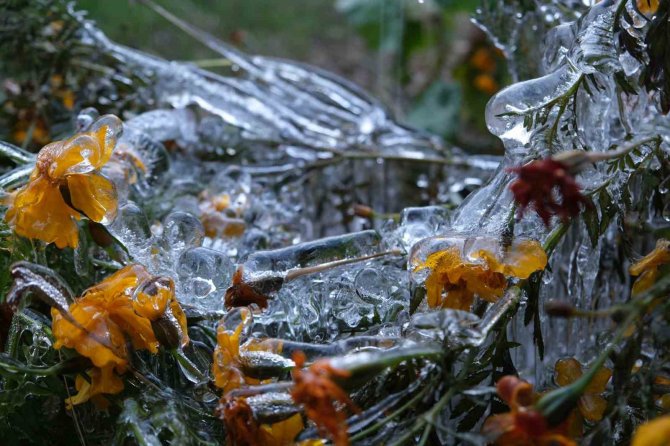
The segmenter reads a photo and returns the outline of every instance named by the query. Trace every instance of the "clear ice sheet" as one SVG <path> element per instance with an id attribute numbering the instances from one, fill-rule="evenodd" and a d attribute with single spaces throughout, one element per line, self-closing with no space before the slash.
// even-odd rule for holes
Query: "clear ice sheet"
<path id="1" fill-rule="evenodd" d="M 110 168 L 108 174 L 120 184 L 121 208 L 109 231 L 127 246 L 133 258 L 158 273 L 175 277 L 179 299 L 194 310 L 222 314 L 223 298 L 237 268 L 241 267 L 245 280 L 286 275 L 297 269 L 389 251 L 395 254 L 320 270 L 284 282 L 270 297 L 268 309 L 254 318 L 253 333 L 295 341 L 325 343 L 363 333 L 388 333 L 429 340 L 456 331 L 465 315 L 445 312 L 429 322 L 440 328 L 437 333 L 416 326 L 436 312 L 412 317 L 409 313 L 411 281 L 406 255 L 426 238 L 456 233 L 500 238 L 513 211 L 509 168 L 570 149 L 604 151 L 621 144 L 629 134 L 652 134 L 669 123 L 646 94 L 624 95 L 612 77 L 616 71 L 639 77 L 640 63 L 619 52 L 608 31 L 615 25 L 614 2 L 538 1 L 534 10 L 512 15 L 509 4 L 500 0 L 499 10 L 509 23 L 484 8 L 477 18 L 509 58 L 513 78 L 519 81 L 492 97 L 485 112 L 488 129 L 505 143 L 504 157 L 469 156 L 433 136 L 399 125 L 382 104 L 358 87 L 325 71 L 293 62 L 244 54 L 184 24 L 179 25 L 230 62 L 229 70 L 218 75 L 184 63 L 166 61 L 111 42 L 91 22 L 84 22 L 83 44 L 94 47 L 150 80 L 137 94 L 152 105 L 142 113 L 126 116 L 119 151 L 142 162 L 135 182 L 122 187 L 129 171 Z M 601 280 L 614 275 L 612 257 L 622 255 L 616 248 L 615 221 L 594 248 L 583 223 L 575 224 L 554 251 L 541 288 L 539 305 L 559 295 L 583 309 L 597 309 L 626 298 L 627 282 Z M 531 326 L 523 322 L 526 295 L 520 297 L 521 310 L 509 327 L 509 338 L 522 345 L 513 352 L 517 366 L 527 378 L 545 381 L 556 358 L 569 355 L 588 363 L 600 341 L 589 338 L 603 322 L 583 320 L 571 322 L 542 319 L 543 337 L 562 341 L 545 343 L 545 359 L 538 361 Z M 529 214 L 515 223 L 514 236 L 546 240 L 550 232 L 535 215 Z M 604 165 L 590 167 L 577 178 L 587 191 L 611 176 Z M 621 200 L 626 172 L 613 175 L 606 189 L 613 200 Z M 639 41 L 644 20 L 631 10 L 635 23 L 623 25 L 623 30 Z M 536 65 L 519 66 L 516 53 L 537 54 Z M 378 214 L 373 220 L 352 211 L 361 203 Z M 483 324 L 498 312 L 493 305 L 472 323 Z M 569 107 L 555 107 L 556 101 L 575 90 Z M 528 125 L 529 115 L 535 124 L 543 118 L 545 125 Z M 547 35 L 542 43 L 536 38 L 539 32 Z"/>

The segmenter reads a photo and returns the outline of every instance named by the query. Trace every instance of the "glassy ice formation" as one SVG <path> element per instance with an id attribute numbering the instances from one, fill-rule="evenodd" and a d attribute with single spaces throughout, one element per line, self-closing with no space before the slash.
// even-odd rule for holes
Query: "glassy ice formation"
<path id="1" fill-rule="evenodd" d="M 486 116 L 489 130 L 505 143 L 504 160 L 467 155 L 434 137 L 399 125 L 375 99 L 343 79 L 302 64 L 243 54 L 162 11 L 173 22 L 231 62 L 228 71 L 218 75 L 184 63 L 168 62 L 111 42 L 90 22 L 82 20 L 81 42 L 105 55 L 112 63 L 148 80 L 132 94 L 145 112 L 126 116 L 124 134 L 117 150 L 135 170 L 109 168 L 108 175 L 120 181 L 123 204 L 110 232 L 126 246 L 134 259 L 175 278 L 180 299 L 198 311 L 223 312 L 223 297 L 239 264 L 245 280 L 274 274 L 284 277 L 271 293 L 267 311 L 257 318 L 255 328 L 272 336 L 305 341 L 325 341 L 392 321 L 406 321 L 411 294 L 405 256 L 414 244 L 428 237 L 449 233 L 501 236 L 512 211 L 509 167 L 568 149 L 605 150 L 621 143 L 631 134 L 643 135 L 668 122 L 645 95 L 625 96 L 615 78 L 620 75 L 635 77 L 640 64 L 619 51 L 611 35 L 618 20 L 613 2 L 602 2 L 588 10 L 581 2 L 550 2 L 536 10 L 513 14 L 508 6 L 480 10 L 478 20 L 512 59 L 513 77 L 522 80 L 492 98 Z M 556 248 L 544 277 L 539 300 L 564 294 L 584 308 L 598 308 L 595 296 L 624 296 L 616 291 L 625 285 L 598 280 L 611 272 L 614 241 L 602 236 L 593 250 L 587 227 L 579 222 Z M 565 341 L 544 347 L 547 355 L 577 354 L 588 360 L 593 321 L 577 321 L 567 330 L 564 323 L 542 319 L 545 337 L 562 336 Z M 509 335 L 524 345 L 517 353 L 521 366 L 534 367 L 533 325 L 524 323 L 522 310 Z M 514 226 L 515 235 L 536 238 L 548 232 L 539 219 L 530 215 Z M 620 200 L 630 173 L 617 171 L 604 189 L 610 200 Z M 363 260 L 317 271 L 284 281 L 287 271 L 359 257 Z M 607 165 L 591 168 L 579 179 L 587 190 L 608 179 Z M 536 67 L 515 67 L 513 55 L 524 50 L 538 53 Z M 537 31 L 552 27 L 543 43 L 536 42 Z M 111 88 L 108 97 L 100 96 L 99 103 L 115 100 L 117 93 Z M 638 28 L 629 25 L 624 31 L 639 40 Z M 81 113 L 80 122 L 90 121 L 95 111 Z M 356 211 L 361 204 L 374 216 Z M 389 254 L 365 260 L 368 255 L 385 252 Z M 500 17 L 514 17 L 511 23 L 503 24 Z"/>
<path id="2" fill-rule="evenodd" d="M 317 69 L 290 62 L 243 54 L 171 17 L 173 21 L 231 62 L 225 74 L 214 74 L 184 63 L 168 62 L 110 42 L 91 22 L 82 21 L 81 43 L 109 59 L 112 72 L 124 66 L 146 81 L 140 87 L 130 79 L 114 79 L 131 86 L 141 113 L 124 116 L 124 133 L 116 152 L 126 163 L 106 167 L 108 177 L 118 180 L 121 205 L 118 217 L 108 230 L 129 250 L 116 255 L 131 257 L 155 272 L 174 277 L 179 298 L 191 313 L 219 316 L 226 312 L 224 295 L 236 276 L 263 289 L 268 309 L 253 318 L 252 332 L 296 342 L 332 342 L 335 352 L 353 333 L 386 336 L 412 344 L 479 346 L 505 309 L 520 302 L 521 309 L 508 329 L 509 341 L 522 344 L 514 351 L 516 368 L 541 383 L 549 377 L 536 353 L 542 349 L 545 365 L 566 354 L 588 362 L 604 340 L 592 338 L 608 321 L 593 319 L 551 321 L 539 310 L 548 298 L 564 297 L 584 310 L 606 307 L 627 297 L 630 284 L 615 271 L 625 261 L 616 234 L 623 223 L 608 213 L 612 202 L 637 203 L 646 189 L 630 168 L 610 170 L 607 163 L 592 166 L 577 178 L 595 202 L 597 229 L 580 218 L 554 246 L 557 223 L 552 232 L 532 214 L 513 224 L 513 234 L 507 233 L 516 213 L 508 186 L 513 177 L 508 168 L 567 150 L 605 151 L 634 138 L 643 142 L 631 162 L 652 156 L 651 138 L 668 124 L 668 118 L 656 111 L 654 98 L 642 91 L 631 94 L 624 85 L 636 84 L 642 66 L 613 40 L 615 26 L 638 42 L 645 22 L 634 9 L 626 12 L 634 21 L 623 23 L 616 3 L 604 0 L 587 9 L 582 1 L 539 2 L 533 11 L 518 12 L 504 2 L 480 11 L 478 19 L 512 60 L 512 76 L 520 81 L 497 94 L 488 105 L 486 117 L 488 129 L 505 143 L 504 159 L 469 156 L 429 135 L 399 125 L 378 102 L 354 85 Z M 407 257 L 413 246 L 429 238 L 456 233 L 466 237 L 531 237 L 551 245 L 552 255 L 535 296 L 514 295 L 482 308 L 481 316 L 456 310 L 410 311 L 410 302 L 421 283 L 410 284 Z M 659 215 L 649 207 L 638 209 L 647 225 L 665 228 L 669 212 Z M 519 66 L 515 53 L 537 54 L 536 66 Z M 650 241 L 639 237 L 628 249 L 644 252 Z M 112 87 L 98 99 L 100 104 L 118 99 Z M 85 254 L 113 262 L 109 254 L 90 249 Z M 96 115 L 90 109 L 79 116 L 82 126 Z M 90 91 L 101 91 L 107 86 L 89 85 Z M 547 29 L 544 43 L 535 37 Z"/>

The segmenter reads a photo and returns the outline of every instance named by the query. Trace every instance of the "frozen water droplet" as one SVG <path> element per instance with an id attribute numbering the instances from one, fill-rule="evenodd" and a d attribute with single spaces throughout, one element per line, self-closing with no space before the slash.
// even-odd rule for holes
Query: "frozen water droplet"
<path id="1" fill-rule="evenodd" d="M 128 247 L 137 247 L 145 245 L 148 241 L 151 235 L 150 227 L 145 215 L 139 207 L 134 202 L 128 202 L 119 208 L 117 216 L 113 222 L 108 228 L 111 233 Z"/>
<path id="2" fill-rule="evenodd" d="M 178 252 L 183 250 L 188 247 L 201 245 L 204 235 L 204 229 L 200 220 L 191 214 L 183 212 L 174 212 L 166 216 L 163 223 L 163 240 L 171 250 Z"/>
<path id="3" fill-rule="evenodd" d="M 376 269 L 370 268 L 364 268 L 356 276 L 354 284 L 356 289 L 357 295 L 364 301 L 373 304 L 379 303 L 386 297 L 388 293 L 386 289 L 387 285 L 383 277 Z"/>
<path id="4" fill-rule="evenodd" d="M 177 289 L 180 300 L 185 303 L 203 306 L 207 308 L 216 308 L 221 306 L 221 300 L 226 289 L 230 285 L 235 266 L 223 253 L 211 249 L 200 247 L 194 247 L 184 251 L 178 260 L 177 271 L 178 282 Z"/>

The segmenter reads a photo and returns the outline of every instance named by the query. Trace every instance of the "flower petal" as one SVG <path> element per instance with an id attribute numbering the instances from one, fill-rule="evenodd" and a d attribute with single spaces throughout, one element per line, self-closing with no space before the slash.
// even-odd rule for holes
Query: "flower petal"
<path id="1" fill-rule="evenodd" d="M 62 179 L 65 175 L 87 173 L 100 168 L 109 161 L 117 140 L 122 130 L 122 123 L 118 118 L 112 115 L 105 115 L 93 123 L 87 132 L 77 134 L 66 140 L 53 143 L 48 145 L 41 150 L 38 156 L 38 165 L 42 171 L 47 173 L 51 179 Z"/>
<path id="2" fill-rule="evenodd" d="M 101 369 L 93 369 L 86 371 L 90 378 L 90 382 L 80 375 L 76 376 L 75 386 L 78 392 L 77 394 L 65 400 L 67 406 L 71 409 L 71 406 L 81 404 L 98 395 L 103 394 L 116 394 L 121 392 L 124 387 L 123 382 L 114 372 L 113 367 L 106 367 Z"/>
<path id="3" fill-rule="evenodd" d="M 80 218 L 80 214 L 68 206 L 63 199 L 58 188 L 53 185 L 45 176 L 38 176 L 15 195 L 12 203 L 6 214 L 5 219 L 9 224 L 13 226 L 16 233 L 25 237 L 42 240 L 47 243 L 54 243 L 61 249 L 67 246 L 74 248 L 78 247 L 78 229 L 75 221 Z"/>
<path id="4" fill-rule="evenodd" d="M 547 264 L 547 255 L 539 242 L 532 240 L 522 240 L 514 243 L 506 253 L 502 262 L 505 266 L 504 275 L 513 276 L 522 279 L 526 279 L 535 271 L 543 270 Z"/>
<path id="5" fill-rule="evenodd" d="M 581 377 L 583 373 L 581 364 L 575 358 L 565 358 L 557 361 L 555 365 L 555 381 L 559 386 L 564 387 L 571 384 Z"/>
<path id="6" fill-rule="evenodd" d="M 158 350 L 158 343 L 149 320 L 136 314 L 133 309 L 129 299 L 121 298 L 115 300 L 108 305 L 109 316 L 112 321 L 120 327 L 120 329 L 128 335 L 132 341 L 134 348 L 140 350 L 145 349 L 155 354 Z"/>
<path id="7" fill-rule="evenodd" d="M 125 267 L 119 270 L 96 285 L 87 289 L 82 297 L 103 302 L 107 302 L 124 295 L 129 296 L 135 286 L 139 283 L 148 279 L 150 275 L 143 265 L 132 264 Z"/>
<path id="8" fill-rule="evenodd" d="M 269 446 L 281 446 L 291 444 L 293 444 L 296 437 L 304 428 L 301 414 L 296 414 L 287 419 L 270 425 L 265 424 L 261 425 L 260 430 L 262 444 Z"/>
<path id="9" fill-rule="evenodd" d="M 64 178 L 66 174 L 89 173 L 96 169 L 94 163 L 97 163 L 100 157 L 100 148 L 98 142 L 95 137 L 87 134 L 77 134 L 66 140 L 53 143 L 46 146 L 39 152 L 37 160 L 37 165 L 51 180 L 59 180 Z"/>
<path id="10" fill-rule="evenodd" d="M 578 405 L 581 413 L 587 421 L 594 423 L 601 420 L 607 407 L 607 401 L 602 396 L 595 394 L 584 394 L 580 399 Z"/>
<path id="11" fill-rule="evenodd" d="M 589 393 L 598 394 L 604 392 L 609 381 L 612 375 L 612 372 L 609 368 L 603 367 L 598 370 L 593 378 L 586 388 L 584 393 Z"/>
<path id="12" fill-rule="evenodd" d="M 668 446 L 668 438 L 670 438 L 670 415 L 665 415 L 643 424 L 637 428 L 632 440 L 631 446 Z"/>
<path id="13" fill-rule="evenodd" d="M 113 115 L 109 114 L 102 116 L 93 123 L 88 130 L 88 133 L 94 135 L 97 140 L 101 150 L 96 164 L 93 165 L 98 169 L 108 162 L 116 145 L 118 139 L 121 135 L 123 128 L 121 120 Z"/>
<path id="14" fill-rule="evenodd" d="M 83 213 L 90 219 L 96 222 L 107 224 L 111 222 L 116 216 L 118 204 L 116 190 L 113 183 L 101 175 L 95 174 L 80 175 L 76 174 L 67 176 L 67 182 L 72 203 L 75 208 Z"/>
<path id="15" fill-rule="evenodd" d="M 119 371 L 124 370 L 127 364 L 125 359 L 127 354 L 125 337 L 119 326 L 106 317 L 106 311 L 97 303 L 86 298 L 82 298 L 70 306 L 70 313 L 72 317 L 83 329 L 72 324 L 56 309 L 52 307 L 52 330 L 56 341 L 53 348 L 59 349 L 64 346 L 75 349 L 82 355 L 90 359 L 95 366 L 100 368 L 112 366 L 116 367 Z"/>
<path id="16" fill-rule="evenodd" d="M 633 276 L 638 276 L 644 272 L 652 270 L 661 265 L 670 263 L 670 241 L 663 239 L 659 239 L 656 244 L 655 248 L 649 253 L 629 268 L 629 273 Z"/>

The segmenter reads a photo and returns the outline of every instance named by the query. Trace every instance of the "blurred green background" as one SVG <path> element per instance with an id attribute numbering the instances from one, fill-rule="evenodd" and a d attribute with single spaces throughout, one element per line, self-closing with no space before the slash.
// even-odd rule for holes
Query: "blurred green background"
<path id="1" fill-rule="evenodd" d="M 399 120 L 441 135 L 447 140 L 470 151 L 496 153 L 499 149 L 498 141 L 487 133 L 483 120 L 485 103 L 507 80 L 504 58 L 469 20 L 480 0 L 187 0 L 156 0 L 157 3 L 182 19 L 249 53 L 303 61 L 336 73 L 359 84 L 379 98 L 395 113 Z M 216 72 L 217 55 L 173 26 L 147 6 L 138 1 L 120 0 L 110 1 L 78 0 L 77 5 L 115 41 L 168 59 L 192 61 Z"/>

